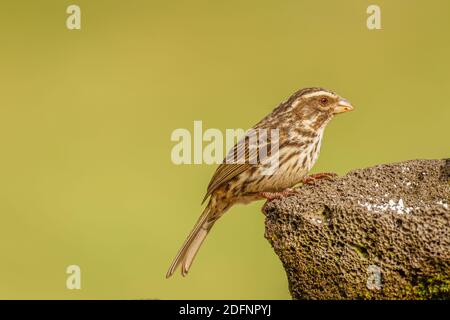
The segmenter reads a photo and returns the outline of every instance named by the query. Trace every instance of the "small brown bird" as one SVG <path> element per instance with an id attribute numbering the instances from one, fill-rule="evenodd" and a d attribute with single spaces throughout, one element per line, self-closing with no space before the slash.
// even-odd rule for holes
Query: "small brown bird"
<path id="1" fill-rule="evenodd" d="M 292 193 L 291 187 L 299 183 L 309 183 L 314 180 L 330 176 L 332 174 L 324 173 L 306 176 L 318 158 L 324 129 L 334 115 L 353 110 L 353 106 L 346 100 L 332 92 L 321 88 L 306 88 L 296 92 L 286 101 L 282 103 L 250 130 L 259 134 L 258 139 L 252 139 L 252 135 L 247 135 L 232 148 L 222 164 L 218 167 L 209 184 L 203 203 L 209 196 L 209 202 L 189 235 L 173 261 L 166 275 L 168 279 L 181 263 L 181 272 L 183 276 L 187 274 L 198 251 L 205 238 L 217 220 L 233 205 L 239 203 L 248 203 L 252 201 L 263 199 L 271 200 Z M 265 132 L 276 129 L 276 136 L 265 134 L 263 140 L 261 132 Z M 273 170 L 273 162 L 277 166 Z M 268 152 L 260 152 L 264 149 Z"/>

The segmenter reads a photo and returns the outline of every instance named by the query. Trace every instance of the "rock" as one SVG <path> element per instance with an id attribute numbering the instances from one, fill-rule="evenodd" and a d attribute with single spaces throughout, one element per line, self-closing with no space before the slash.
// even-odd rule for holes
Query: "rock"
<path id="1" fill-rule="evenodd" d="M 264 209 L 266 217 L 266 237 L 281 260 L 286 271 L 291 294 L 294 299 L 450 299 L 450 189 L 449 184 L 450 164 L 448 160 L 415 160 L 392 164 L 385 164 L 353 171 L 342 177 L 319 180 L 312 185 L 304 185 L 297 189 L 297 194 L 267 203 Z"/>

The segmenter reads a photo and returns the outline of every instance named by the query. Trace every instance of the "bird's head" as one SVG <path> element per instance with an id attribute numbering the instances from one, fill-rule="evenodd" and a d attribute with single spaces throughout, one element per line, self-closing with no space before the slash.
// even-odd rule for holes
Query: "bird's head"
<path id="1" fill-rule="evenodd" d="M 315 127 L 320 127 L 325 124 L 335 115 L 351 111 L 354 109 L 350 102 L 331 91 L 321 88 L 307 88 L 299 91 L 292 96 L 290 103 L 293 111 L 298 117 L 302 121 L 310 122 Z"/>
<path id="2" fill-rule="evenodd" d="M 354 110 L 350 102 L 331 91 L 321 88 L 308 88 L 300 91 L 296 98 L 294 102 L 299 109 L 308 109 L 321 113 L 326 113 L 334 115 Z"/>

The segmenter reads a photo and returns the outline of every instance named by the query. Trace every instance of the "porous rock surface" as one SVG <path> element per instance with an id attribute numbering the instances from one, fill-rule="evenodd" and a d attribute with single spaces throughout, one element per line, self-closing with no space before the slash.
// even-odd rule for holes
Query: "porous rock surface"
<path id="1" fill-rule="evenodd" d="M 391 164 L 384 164 L 369 168 L 355 170 L 342 177 L 318 180 L 312 185 L 304 185 L 297 189 L 297 194 L 266 204 L 264 211 L 266 218 L 266 237 L 281 260 L 286 271 L 291 294 L 294 299 L 450 299 L 450 189 L 449 184 L 450 164 L 448 160 L 415 160 Z"/>

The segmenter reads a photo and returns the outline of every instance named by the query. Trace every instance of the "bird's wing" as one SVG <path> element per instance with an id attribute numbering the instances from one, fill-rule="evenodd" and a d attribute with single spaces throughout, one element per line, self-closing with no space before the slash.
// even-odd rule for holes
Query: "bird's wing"
<path id="1" fill-rule="evenodd" d="M 246 163 L 247 164 L 232 164 L 222 163 L 217 169 L 210 182 L 208 186 L 207 192 L 202 202 L 202 205 L 210 195 L 221 185 L 231 180 L 252 166 Z"/>
<path id="2" fill-rule="evenodd" d="M 202 202 L 203 203 L 216 189 L 250 168 L 257 166 L 263 162 L 264 158 L 268 157 L 266 153 L 262 154 L 259 153 L 259 148 L 265 147 L 267 149 L 270 144 L 270 136 L 264 141 L 258 141 L 258 139 L 251 139 L 246 135 L 228 152 L 227 156 L 217 169 L 208 185 L 207 192 Z M 235 161 L 232 163 L 226 159 L 237 159 L 242 161 Z"/>

